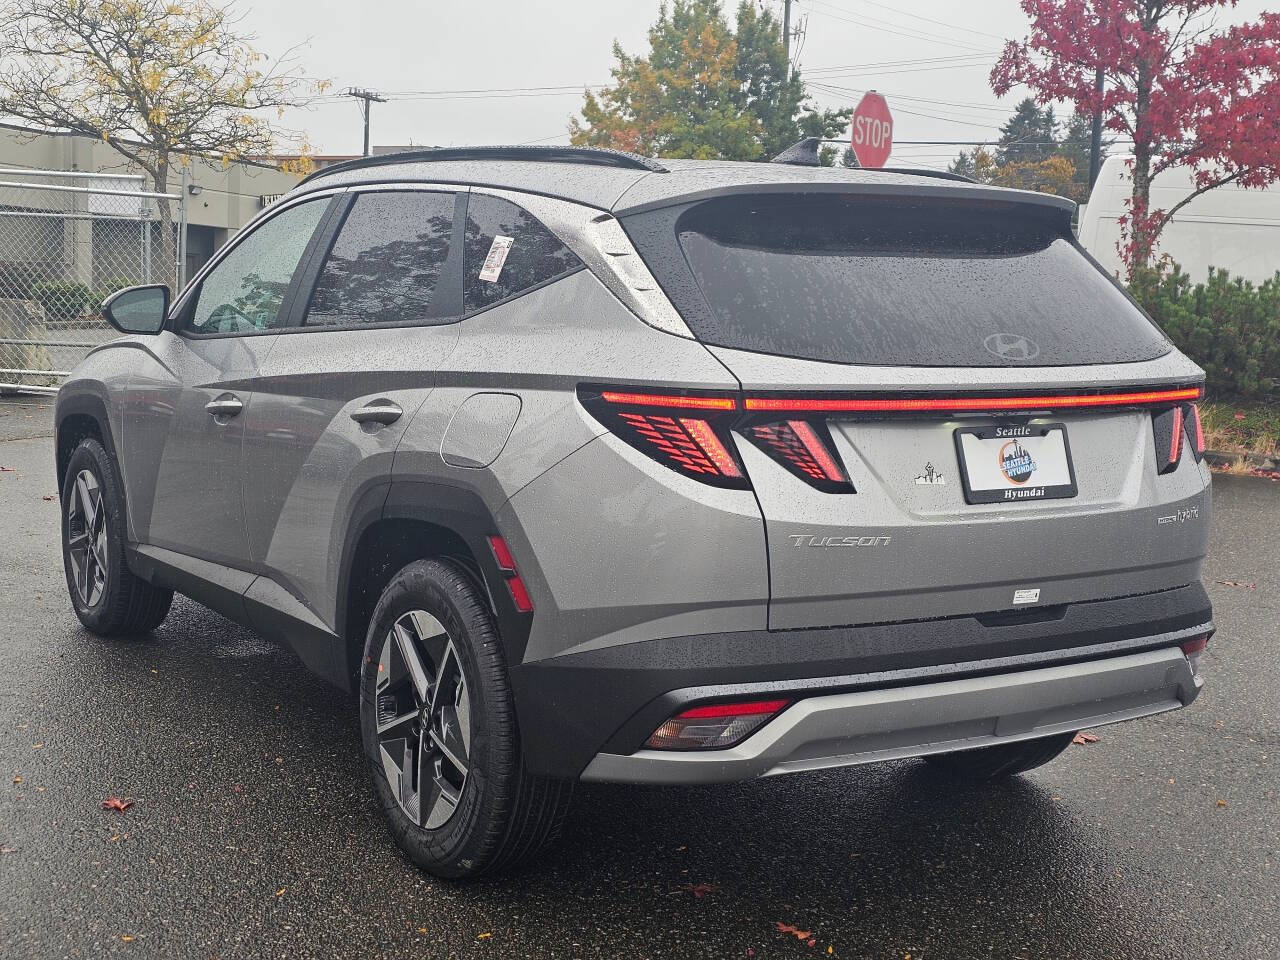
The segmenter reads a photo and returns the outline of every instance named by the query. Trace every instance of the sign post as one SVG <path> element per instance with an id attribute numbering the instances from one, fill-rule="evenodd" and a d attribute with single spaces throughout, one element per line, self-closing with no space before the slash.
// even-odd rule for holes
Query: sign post
<path id="1" fill-rule="evenodd" d="M 856 108 L 852 118 L 851 146 L 860 166 L 868 168 L 883 167 L 891 154 L 892 146 L 893 121 L 885 98 L 873 90 L 866 93 Z"/>

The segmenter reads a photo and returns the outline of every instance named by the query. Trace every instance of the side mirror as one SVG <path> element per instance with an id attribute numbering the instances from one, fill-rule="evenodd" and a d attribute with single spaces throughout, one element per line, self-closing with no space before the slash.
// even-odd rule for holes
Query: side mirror
<path id="1" fill-rule="evenodd" d="M 152 284 L 125 288 L 108 297 L 101 307 L 102 314 L 113 327 L 125 334 L 136 334 L 153 335 L 160 332 L 168 315 L 170 296 L 168 285 Z"/>

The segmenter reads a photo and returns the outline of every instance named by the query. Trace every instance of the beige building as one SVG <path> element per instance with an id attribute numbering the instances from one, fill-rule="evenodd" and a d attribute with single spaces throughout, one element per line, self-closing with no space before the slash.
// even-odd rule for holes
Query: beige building
<path id="1" fill-rule="evenodd" d="M 188 225 L 185 266 L 188 277 L 268 203 L 296 185 L 298 177 L 264 164 L 200 161 L 190 165 L 186 182 L 186 205 Z M 0 123 L 0 181 L 9 183 L 26 181 L 20 170 L 77 171 L 113 175 L 142 173 L 104 142 L 78 135 L 43 132 Z M 24 209 L 55 207 L 52 192 L 27 191 Z M 101 185 L 149 190 L 153 189 L 147 180 L 123 180 L 113 184 L 103 179 Z M 15 208 L 17 189 L 6 188 L 0 199 L 0 208 Z M 167 186 L 170 193 L 178 193 L 185 187 L 177 169 Z M 47 184 L 80 184 L 83 180 L 32 179 Z M 0 262 L 6 258 L 0 250 Z"/>

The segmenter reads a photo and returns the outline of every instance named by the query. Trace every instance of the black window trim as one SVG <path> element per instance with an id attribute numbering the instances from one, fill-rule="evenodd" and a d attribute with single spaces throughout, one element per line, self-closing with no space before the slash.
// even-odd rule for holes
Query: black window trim
<path id="1" fill-rule="evenodd" d="M 185 339 L 196 341 L 281 334 L 286 328 L 285 324 L 259 330 L 200 333 L 182 328 L 185 319 L 197 303 L 205 280 L 231 253 L 269 221 L 306 202 L 327 199 L 327 208 L 318 222 L 295 268 L 281 303 L 280 314 L 288 318 L 303 270 L 314 254 L 318 241 L 324 234 L 337 206 L 334 201 L 348 192 L 348 187 L 324 191 L 309 192 L 289 201 L 278 201 L 240 230 L 235 237 L 216 252 L 187 285 L 172 308 L 163 329 Z"/>

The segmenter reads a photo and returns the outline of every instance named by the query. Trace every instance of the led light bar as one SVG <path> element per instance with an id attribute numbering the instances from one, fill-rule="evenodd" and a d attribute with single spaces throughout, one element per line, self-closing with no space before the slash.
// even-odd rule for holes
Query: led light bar
<path id="1" fill-rule="evenodd" d="M 1100 394 L 1063 394 L 1035 396 L 884 398 L 820 398 L 757 396 L 747 396 L 742 407 L 749 412 L 841 413 L 998 411 L 1114 407 L 1171 403 L 1199 400 L 1202 394 L 1201 387 L 1193 387 Z"/>
<path id="2" fill-rule="evenodd" d="M 735 398 L 728 396 L 692 396 L 602 391 L 601 396 L 607 403 L 630 406 L 646 406 L 670 408 L 727 411 L 736 410 Z"/>

